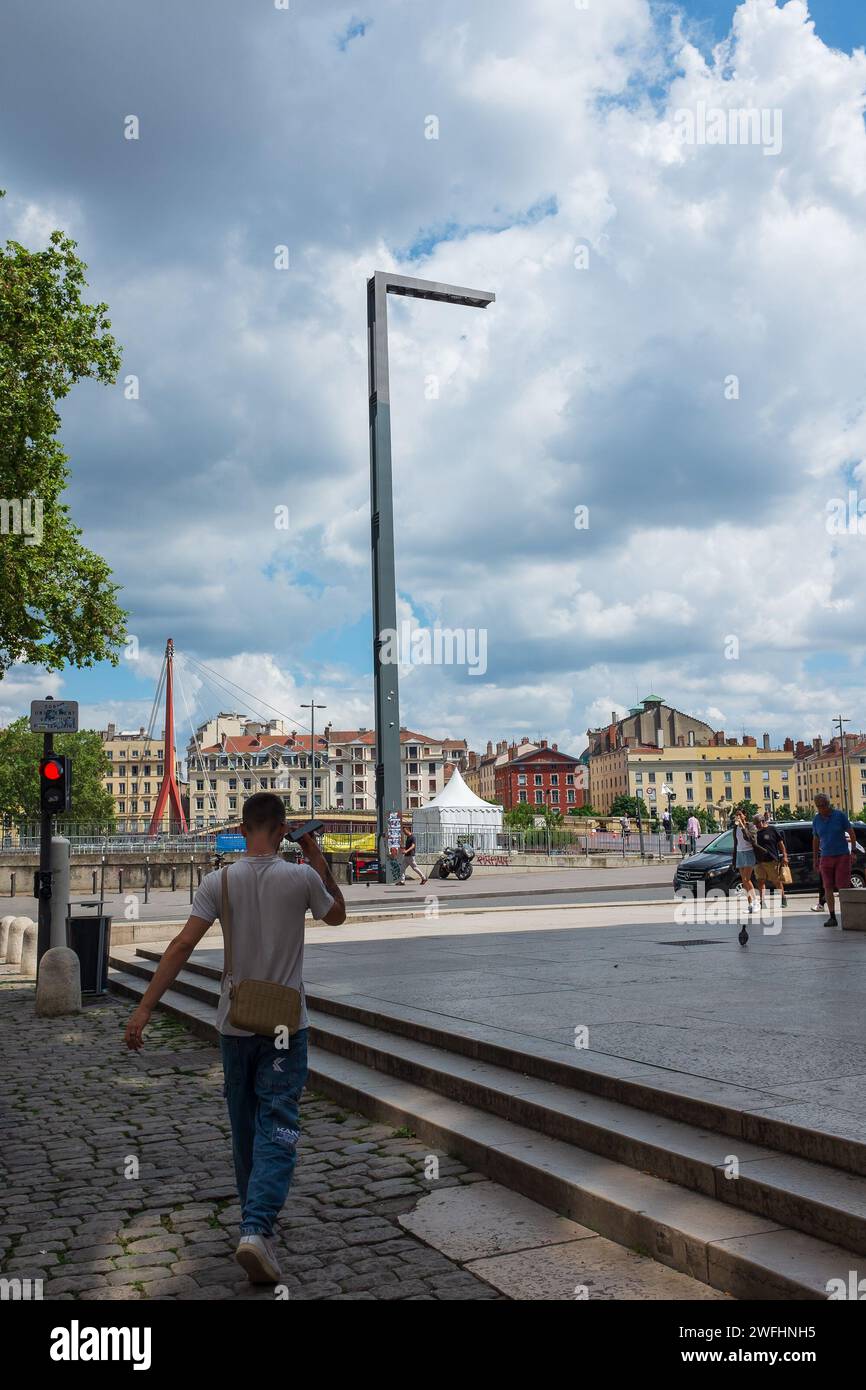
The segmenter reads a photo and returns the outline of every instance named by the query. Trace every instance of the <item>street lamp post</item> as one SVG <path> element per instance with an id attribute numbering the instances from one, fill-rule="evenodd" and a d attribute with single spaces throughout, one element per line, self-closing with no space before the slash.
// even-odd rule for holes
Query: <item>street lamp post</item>
<path id="1" fill-rule="evenodd" d="M 833 723 L 838 724 L 840 739 L 841 769 L 843 789 L 843 798 L 844 808 L 846 816 L 850 817 L 849 794 L 844 738 L 844 723 L 850 722 L 850 719 L 837 716 Z"/>
<path id="2" fill-rule="evenodd" d="M 388 860 L 388 817 L 401 814 L 402 806 L 399 693 L 397 660 L 382 661 L 382 649 L 388 632 L 395 634 L 395 641 L 387 645 L 393 654 L 397 630 L 388 349 L 387 297 L 388 293 L 484 309 L 496 299 L 492 293 L 380 271 L 367 280 L 369 423 L 371 478 L 371 528 L 374 638 L 373 645 L 375 700 L 377 848 L 382 871 Z"/>
<path id="3" fill-rule="evenodd" d="M 320 709 L 327 709 L 325 704 L 316 704 L 314 698 L 309 704 L 305 703 L 299 707 L 311 710 L 311 764 L 312 768 L 311 787 L 311 810 L 312 818 L 315 818 L 316 806 L 316 795 L 315 791 L 316 779 L 315 744 L 315 710 Z"/>

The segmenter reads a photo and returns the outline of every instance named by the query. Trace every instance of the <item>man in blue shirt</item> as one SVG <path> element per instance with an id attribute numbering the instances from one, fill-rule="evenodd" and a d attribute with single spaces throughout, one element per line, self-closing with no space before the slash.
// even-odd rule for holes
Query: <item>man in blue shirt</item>
<path id="1" fill-rule="evenodd" d="M 833 808 L 828 797 L 822 793 L 814 797 L 817 813 L 813 820 L 813 866 L 820 874 L 824 887 L 829 915 L 823 926 L 834 927 L 838 925 L 835 910 L 834 889 L 850 888 L 851 870 L 851 854 L 856 844 L 854 832 L 847 815 L 838 808 Z"/>

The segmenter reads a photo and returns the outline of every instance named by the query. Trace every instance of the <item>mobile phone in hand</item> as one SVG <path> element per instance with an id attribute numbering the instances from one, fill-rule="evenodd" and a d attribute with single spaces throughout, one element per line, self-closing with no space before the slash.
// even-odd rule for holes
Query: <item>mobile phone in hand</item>
<path id="1" fill-rule="evenodd" d="M 294 842 L 299 843 L 301 839 L 307 835 L 316 834 L 324 828 L 324 823 L 316 819 L 312 819 L 300 827 L 289 832 L 288 838 Z"/>

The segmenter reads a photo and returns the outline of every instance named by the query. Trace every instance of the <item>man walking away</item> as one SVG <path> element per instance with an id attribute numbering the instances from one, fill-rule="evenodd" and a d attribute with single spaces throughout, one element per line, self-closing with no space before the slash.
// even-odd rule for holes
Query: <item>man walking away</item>
<path id="1" fill-rule="evenodd" d="M 781 892 L 781 904 L 783 908 L 788 906 L 782 874 L 783 867 L 788 865 L 788 854 L 784 839 L 780 833 L 770 822 L 767 815 L 757 815 L 754 819 L 757 839 L 755 877 L 759 889 L 761 910 L 765 904 L 765 889 L 768 884 L 771 890 Z"/>
<path id="2" fill-rule="evenodd" d="M 223 871 L 209 873 L 201 882 L 187 922 L 165 951 L 152 980 L 129 1021 L 124 1038 L 128 1047 L 139 1051 L 152 1012 L 214 920 L 220 916 L 230 973 L 223 976 L 217 1017 L 232 1138 L 235 1171 L 242 1216 L 236 1258 L 254 1283 L 277 1283 L 281 1275 L 273 1240 L 275 1222 L 285 1201 L 294 1171 L 299 1130 L 299 1104 L 307 1073 L 307 1021 L 302 982 L 305 912 L 330 925 L 341 925 L 347 917 L 343 897 L 312 834 L 299 842 L 308 864 L 289 864 L 277 853 L 287 829 L 283 801 L 275 794 L 262 792 L 249 797 L 243 808 L 242 829 L 247 844 L 244 856 Z M 234 987 L 245 981 L 274 983 L 299 994 L 300 1008 L 297 1031 L 289 1033 L 281 1026 L 268 1035 L 245 1031 L 230 1024 Z M 221 916 L 224 871 L 228 900 L 226 914 L 231 930 Z"/>
<path id="3" fill-rule="evenodd" d="M 851 873 L 851 854 L 855 844 L 855 834 L 847 815 L 838 808 L 833 808 L 827 795 L 819 794 L 813 797 L 817 812 L 813 820 L 813 866 L 821 875 L 829 915 L 823 926 L 835 928 L 838 924 L 835 912 L 834 890 L 850 887 Z"/>
<path id="4" fill-rule="evenodd" d="M 403 860 L 403 873 L 400 881 L 402 885 L 406 883 L 406 874 L 409 869 L 413 870 L 418 877 L 422 885 L 427 882 L 427 878 L 423 875 L 416 862 L 416 842 L 413 831 L 409 829 L 406 835 Z"/>

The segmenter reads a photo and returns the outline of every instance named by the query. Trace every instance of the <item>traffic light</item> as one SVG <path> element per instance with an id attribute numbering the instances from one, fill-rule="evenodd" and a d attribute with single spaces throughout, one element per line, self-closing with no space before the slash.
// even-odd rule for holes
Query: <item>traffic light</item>
<path id="1" fill-rule="evenodd" d="M 57 815 L 71 808 L 71 760 L 67 755 L 51 754 L 40 760 L 40 805 L 43 814 Z"/>

